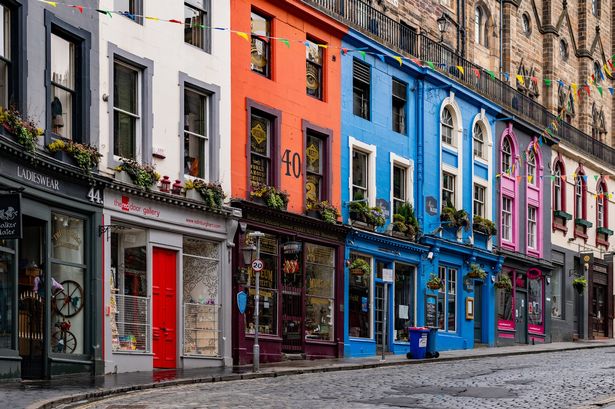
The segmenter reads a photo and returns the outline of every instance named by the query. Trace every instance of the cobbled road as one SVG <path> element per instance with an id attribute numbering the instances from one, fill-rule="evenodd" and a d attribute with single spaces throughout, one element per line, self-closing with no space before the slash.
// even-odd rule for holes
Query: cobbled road
<path id="1" fill-rule="evenodd" d="M 310 409 L 338 408 L 427 408 L 431 409 L 514 408 L 574 408 L 615 394 L 615 347 L 528 355 L 494 357 L 457 361 L 349 371 L 308 374 L 157 389 L 132 393 L 75 407 L 92 409 L 207 408 L 302 408 Z"/>

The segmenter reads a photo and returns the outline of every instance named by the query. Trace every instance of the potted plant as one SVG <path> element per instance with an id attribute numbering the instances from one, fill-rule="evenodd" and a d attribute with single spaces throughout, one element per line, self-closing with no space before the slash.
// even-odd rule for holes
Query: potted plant
<path id="1" fill-rule="evenodd" d="M 497 279 L 495 283 L 494 282 L 494 287 L 508 291 L 512 290 L 512 283 L 508 274 L 499 274 Z"/>
<path id="2" fill-rule="evenodd" d="M 195 200 L 201 200 L 205 202 L 206 206 L 212 209 L 221 209 L 222 207 L 223 201 L 226 196 L 220 184 L 216 182 L 206 182 L 200 179 L 186 181 L 185 185 L 186 197 Z M 194 192 L 198 196 L 189 196 Z"/>
<path id="3" fill-rule="evenodd" d="M 364 259 L 360 258 L 356 258 L 349 266 L 349 271 L 354 275 L 362 275 L 366 274 L 366 275 L 370 274 L 371 269 L 369 263 L 367 263 Z"/>
<path id="4" fill-rule="evenodd" d="M 369 211 L 369 207 L 366 201 L 358 200 L 360 201 L 354 201 L 350 202 L 349 207 L 350 219 L 360 222 L 367 223 L 367 219 Z"/>
<path id="5" fill-rule="evenodd" d="M 446 207 L 443 208 L 440 218 L 442 222 L 446 222 L 446 226 L 454 228 L 458 230 L 462 228 L 467 229 L 469 228 L 470 224 L 468 213 L 464 209 L 457 210 L 449 200 Z"/>
<path id="6" fill-rule="evenodd" d="M 587 280 L 583 277 L 576 277 L 572 282 L 573 287 L 579 294 L 583 292 L 587 285 Z"/>
<path id="7" fill-rule="evenodd" d="M 383 227 L 386 222 L 386 220 L 384 216 L 384 212 L 382 208 L 375 206 L 377 207 L 373 207 L 369 208 L 369 211 L 367 216 L 367 220 L 368 224 L 369 224 L 376 227 Z"/>
<path id="8" fill-rule="evenodd" d="M 473 216 L 473 231 L 489 236 L 494 236 L 497 234 L 497 230 L 495 224 L 491 221 L 487 219 L 480 216 Z"/>
<path id="9" fill-rule="evenodd" d="M 121 158 L 122 164 L 116 167 L 116 172 L 126 172 L 134 184 L 144 189 L 151 189 L 156 183 L 160 179 L 160 175 L 155 170 L 154 166 L 149 164 L 140 164 L 133 159 Z"/>
<path id="10" fill-rule="evenodd" d="M 483 280 L 487 277 L 487 273 L 478 264 L 474 263 L 473 262 L 470 266 L 470 270 L 468 274 L 469 279 L 470 278 Z"/>
<path id="11" fill-rule="evenodd" d="M 0 123 L 5 130 L 16 137 L 18 143 L 20 143 L 28 152 L 35 152 L 39 137 L 43 134 L 43 130 L 37 127 L 35 123 L 30 119 L 24 119 L 15 108 L 5 109 L 0 108 Z"/>
<path id="12" fill-rule="evenodd" d="M 327 201 L 316 202 L 312 201 L 308 201 L 306 208 L 309 216 L 319 218 L 328 223 L 332 224 L 336 224 L 337 220 L 340 216 L 339 210 L 333 205 Z M 316 213 L 316 216 L 313 214 Z"/>
<path id="13" fill-rule="evenodd" d="M 57 159 L 66 160 L 61 155 L 66 154 L 82 169 L 86 171 L 90 171 L 98 166 L 102 154 L 99 153 L 96 147 L 90 145 L 77 143 L 70 140 L 61 139 L 57 139 L 46 146 L 47 150 L 55 155 Z"/>
<path id="14" fill-rule="evenodd" d="M 392 229 L 392 233 L 394 236 L 401 237 L 406 237 L 406 233 L 407 233 L 409 229 L 406 223 L 406 220 L 404 216 L 400 214 L 394 214 L 393 216 Z"/>
<path id="15" fill-rule="evenodd" d="M 427 287 L 432 290 L 439 290 L 444 288 L 444 284 L 442 280 L 437 276 L 433 274 L 431 274 L 429 279 L 426 284 Z"/>
<path id="16" fill-rule="evenodd" d="M 260 201 L 270 208 L 278 210 L 286 210 L 288 203 L 288 193 L 282 191 L 278 191 L 275 187 L 269 186 L 262 184 L 254 184 L 250 193 L 251 199 L 256 199 Z"/>
<path id="17" fill-rule="evenodd" d="M 416 238 L 416 235 L 419 231 L 419 225 L 414 213 L 413 206 L 408 203 L 404 203 L 397 209 L 397 213 L 393 214 L 393 226 L 392 231 L 394 235 L 398 236 L 407 237 L 412 240 Z"/>

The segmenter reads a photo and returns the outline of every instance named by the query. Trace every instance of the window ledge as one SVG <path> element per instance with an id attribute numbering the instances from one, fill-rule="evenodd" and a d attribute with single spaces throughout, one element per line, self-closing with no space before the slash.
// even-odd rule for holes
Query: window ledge
<path id="1" fill-rule="evenodd" d="M 587 220 L 581 218 L 577 218 L 576 220 L 575 218 L 575 225 L 583 226 L 587 228 L 591 228 L 593 225 L 593 223 Z"/>
<path id="2" fill-rule="evenodd" d="M 572 219 L 572 215 L 562 210 L 554 210 L 553 213 L 553 217 L 557 217 L 567 221 Z"/>
<path id="3" fill-rule="evenodd" d="M 587 241 L 588 237 L 588 235 L 584 233 L 579 233 L 581 232 L 576 231 L 576 228 L 574 232 L 574 237 L 577 238 L 581 238 L 585 241 Z"/>
<path id="4" fill-rule="evenodd" d="M 182 360 L 183 359 L 188 359 L 207 360 L 214 360 L 219 361 L 224 359 L 223 357 L 219 356 L 208 356 L 196 355 L 192 355 L 186 354 L 188 355 L 181 355 Z"/>
<path id="5" fill-rule="evenodd" d="M 458 154 L 458 149 L 456 146 L 448 144 L 444 142 L 441 142 L 442 148 L 444 150 L 450 151 L 449 152 L 449 153 Z"/>
<path id="6" fill-rule="evenodd" d="M 487 166 L 489 165 L 489 161 L 488 160 L 478 156 L 474 156 L 474 161 L 480 164 Z"/>
<path id="7" fill-rule="evenodd" d="M 541 255 L 541 254 L 538 250 L 530 248 L 527 248 L 527 254 L 533 256 L 537 258 L 542 258 Z"/>
<path id="8" fill-rule="evenodd" d="M 609 247 L 609 242 L 607 241 L 605 241 L 597 237 L 596 238 L 596 245 L 599 246 L 603 246 L 607 248 Z"/>
<path id="9" fill-rule="evenodd" d="M 154 356 L 154 354 L 153 352 L 149 352 L 129 351 L 125 351 L 119 350 L 117 351 L 112 351 L 112 354 L 126 355 L 141 356 Z"/>
<path id="10" fill-rule="evenodd" d="M 501 240 L 501 244 L 500 242 L 501 247 L 505 248 L 509 250 L 516 251 L 516 245 L 512 242 Z"/>
<path id="11" fill-rule="evenodd" d="M 558 231 L 558 230 L 564 232 L 562 233 L 567 234 L 568 230 L 568 228 L 564 225 L 559 225 L 555 223 L 552 223 L 552 226 L 553 232 Z"/>
<path id="12" fill-rule="evenodd" d="M 374 340 L 370 338 L 348 337 L 350 341 L 359 342 L 371 343 L 375 343 L 375 340 Z"/>
<path id="13" fill-rule="evenodd" d="M 607 236 L 612 236 L 614 232 L 610 229 L 605 227 L 598 227 L 597 230 L 598 233 L 603 234 Z"/>

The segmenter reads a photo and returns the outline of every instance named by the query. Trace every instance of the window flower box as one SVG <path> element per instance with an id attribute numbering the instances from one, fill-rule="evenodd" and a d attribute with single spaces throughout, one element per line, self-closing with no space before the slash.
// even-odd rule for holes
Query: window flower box
<path id="1" fill-rule="evenodd" d="M 593 223 L 587 220 L 581 218 L 577 218 L 576 220 L 575 218 L 575 225 L 582 226 L 586 228 L 591 228 L 593 225 Z"/>
<path id="2" fill-rule="evenodd" d="M 567 221 L 572 219 L 572 215 L 571 214 L 561 210 L 554 210 L 553 213 L 553 217 L 557 217 Z"/>

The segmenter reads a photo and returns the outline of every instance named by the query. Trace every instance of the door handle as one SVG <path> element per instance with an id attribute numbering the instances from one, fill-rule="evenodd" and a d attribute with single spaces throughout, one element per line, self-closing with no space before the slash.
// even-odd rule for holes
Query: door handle
<path id="1" fill-rule="evenodd" d="M 161 327 L 160 330 L 164 332 L 167 332 L 167 329 L 165 327 Z"/>

